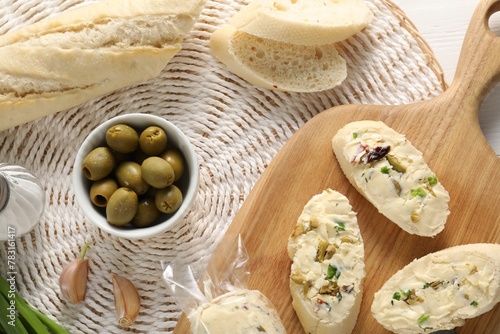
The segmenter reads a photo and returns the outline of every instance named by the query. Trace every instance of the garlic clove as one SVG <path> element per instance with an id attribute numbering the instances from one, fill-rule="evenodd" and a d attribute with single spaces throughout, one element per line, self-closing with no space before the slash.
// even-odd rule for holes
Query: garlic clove
<path id="1" fill-rule="evenodd" d="M 88 243 L 83 246 L 79 257 L 68 264 L 63 270 L 59 279 L 59 285 L 62 295 L 72 303 L 78 303 L 84 300 L 86 291 L 89 268 L 90 268 L 88 259 L 84 259 L 87 249 L 93 243 Z"/>
<path id="2" fill-rule="evenodd" d="M 114 293 L 116 313 L 118 318 L 119 325 L 122 327 L 130 327 L 135 321 L 139 312 L 141 304 L 141 300 L 136 287 L 131 281 L 123 277 L 113 274 L 112 277 Z"/>

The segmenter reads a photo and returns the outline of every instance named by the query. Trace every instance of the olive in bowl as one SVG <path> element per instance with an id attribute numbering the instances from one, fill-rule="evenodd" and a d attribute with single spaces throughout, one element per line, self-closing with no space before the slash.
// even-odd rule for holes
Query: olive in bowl
<path id="1" fill-rule="evenodd" d="M 83 142 L 76 156 L 73 168 L 73 186 L 76 199 L 87 219 L 102 230 L 116 236 L 131 239 L 144 239 L 158 235 L 170 229 L 184 217 L 194 200 L 199 184 L 199 166 L 194 150 L 187 137 L 173 124 L 158 116 L 147 114 L 134 113 L 115 117 L 103 123 L 94 129 Z M 113 152 L 114 158 L 106 159 L 106 166 L 102 171 L 99 164 L 93 165 L 94 161 L 103 161 L 92 157 L 90 153 L 101 147 L 107 148 L 104 156 L 108 157 L 109 149 Z M 146 146 L 145 153 L 141 147 L 141 140 L 145 146 L 147 140 L 152 140 L 154 145 Z M 181 163 L 177 164 L 171 156 L 180 156 Z M 110 160 L 113 165 L 110 172 Z M 89 178 L 89 174 L 98 176 Z"/>

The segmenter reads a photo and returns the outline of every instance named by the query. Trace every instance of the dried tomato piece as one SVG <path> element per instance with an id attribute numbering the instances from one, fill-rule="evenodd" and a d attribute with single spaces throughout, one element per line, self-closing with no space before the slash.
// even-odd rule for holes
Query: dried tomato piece
<path id="1" fill-rule="evenodd" d="M 387 155 L 390 150 L 390 146 L 389 145 L 387 146 L 383 146 L 385 147 L 379 146 L 375 147 L 375 148 L 367 153 L 362 159 L 363 163 L 367 164 L 377 160 L 379 160 L 383 158 Z"/>

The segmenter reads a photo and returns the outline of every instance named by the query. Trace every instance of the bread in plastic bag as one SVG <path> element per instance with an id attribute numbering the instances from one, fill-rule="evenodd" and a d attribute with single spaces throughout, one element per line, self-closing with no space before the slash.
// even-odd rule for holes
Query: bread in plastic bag
<path id="1" fill-rule="evenodd" d="M 274 306 L 267 297 L 257 290 L 249 290 L 245 279 L 249 274 L 246 265 L 248 261 L 248 255 L 239 234 L 234 245 L 226 246 L 232 248 L 218 254 L 227 254 L 224 258 L 209 262 L 209 266 L 205 270 L 201 270 L 190 263 L 186 263 L 187 259 L 177 259 L 168 263 L 163 262 L 163 279 L 169 291 L 174 297 L 181 309 L 187 316 L 191 325 L 191 334 L 251 334 L 255 333 L 286 334 L 285 329 Z"/>

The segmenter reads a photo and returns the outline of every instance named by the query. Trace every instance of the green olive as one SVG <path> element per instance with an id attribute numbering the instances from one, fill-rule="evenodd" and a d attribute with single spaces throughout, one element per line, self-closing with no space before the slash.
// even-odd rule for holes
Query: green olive
<path id="1" fill-rule="evenodd" d="M 125 224 L 130 223 L 136 214 L 138 207 L 138 197 L 136 193 L 130 189 L 123 187 L 116 190 L 111 196 L 108 201 L 108 205 L 106 207 L 106 216 L 108 221 L 111 225 L 120 226 L 127 225 Z"/>
<path id="2" fill-rule="evenodd" d="M 124 124 L 118 124 L 109 128 L 106 133 L 106 142 L 108 146 L 112 149 L 117 152 L 124 153 L 129 153 L 134 151 L 137 149 L 139 142 L 139 136 L 136 130 L 129 126 Z"/>
<path id="3" fill-rule="evenodd" d="M 158 155 L 165 150 L 167 143 L 167 136 L 164 130 L 157 126 L 150 126 L 144 130 L 141 134 L 139 138 L 139 144 L 142 151 L 146 154 L 150 156 L 154 155 Z"/>
<path id="4" fill-rule="evenodd" d="M 118 186 L 115 180 L 111 178 L 107 178 L 100 180 L 93 183 L 90 189 L 90 198 L 93 204 L 99 207 L 106 207 L 108 201 L 111 196 L 118 188 Z"/>
<path id="5" fill-rule="evenodd" d="M 90 180 L 95 181 L 102 179 L 109 175 L 115 167 L 116 163 L 116 159 L 113 153 L 110 148 L 106 147 L 97 147 L 88 154 L 84 159 L 82 163 L 82 171 L 85 177 Z"/>
<path id="6" fill-rule="evenodd" d="M 150 198 L 144 198 L 139 201 L 137 213 L 131 222 L 133 226 L 138 227 L 146 227 L 150 226 L 157 220 L 161 213 L 156 206 L 154 199 Z"/>
<path id="7" fill-rule="evenodd" d="M 185 164 L 184 159 L 182 154 L 179 150 L 175 149 L 170 149 L 165 152 L 160 156 L 169 163 L 172 167 L 173 168 L 175 177 L 174 182 L 180 179 L 182 176 L 184 172 Z"/>
<path id="8" fill-rule="evenodd" d="M 155 204 L 158 209 L 162 212 L 167 213 L 173 213 L 177 211 L 181 205 L 183 200 L 182 194 L 179 188 L 174 185 L 172 185 L 166 188 L 160 189 L 157 193 L 155 199 Z"/>
<path id="9" fill-rule="evenodd" d="M 127 187 L 135 192 L 139 195 L 145 194 L 148 190 L 150 186 L 145 181 L 142 177 L 142 172 L 141 165 L 135 162 L 131 161 L 127 161 L 120 164 L 117 168 L 115 173 L 116 179 L 119 185 L 123 187 Z"/>
<path id="10" fill-rule="evenodd" d="M 157 156 L 145 159 L 141 166 L 142 174 L 143 179 L 150 185 L 153 187 L 161 189 L 171 185 L 174 181 L 174 173 L 173 169 L 167 161 Z"/>

